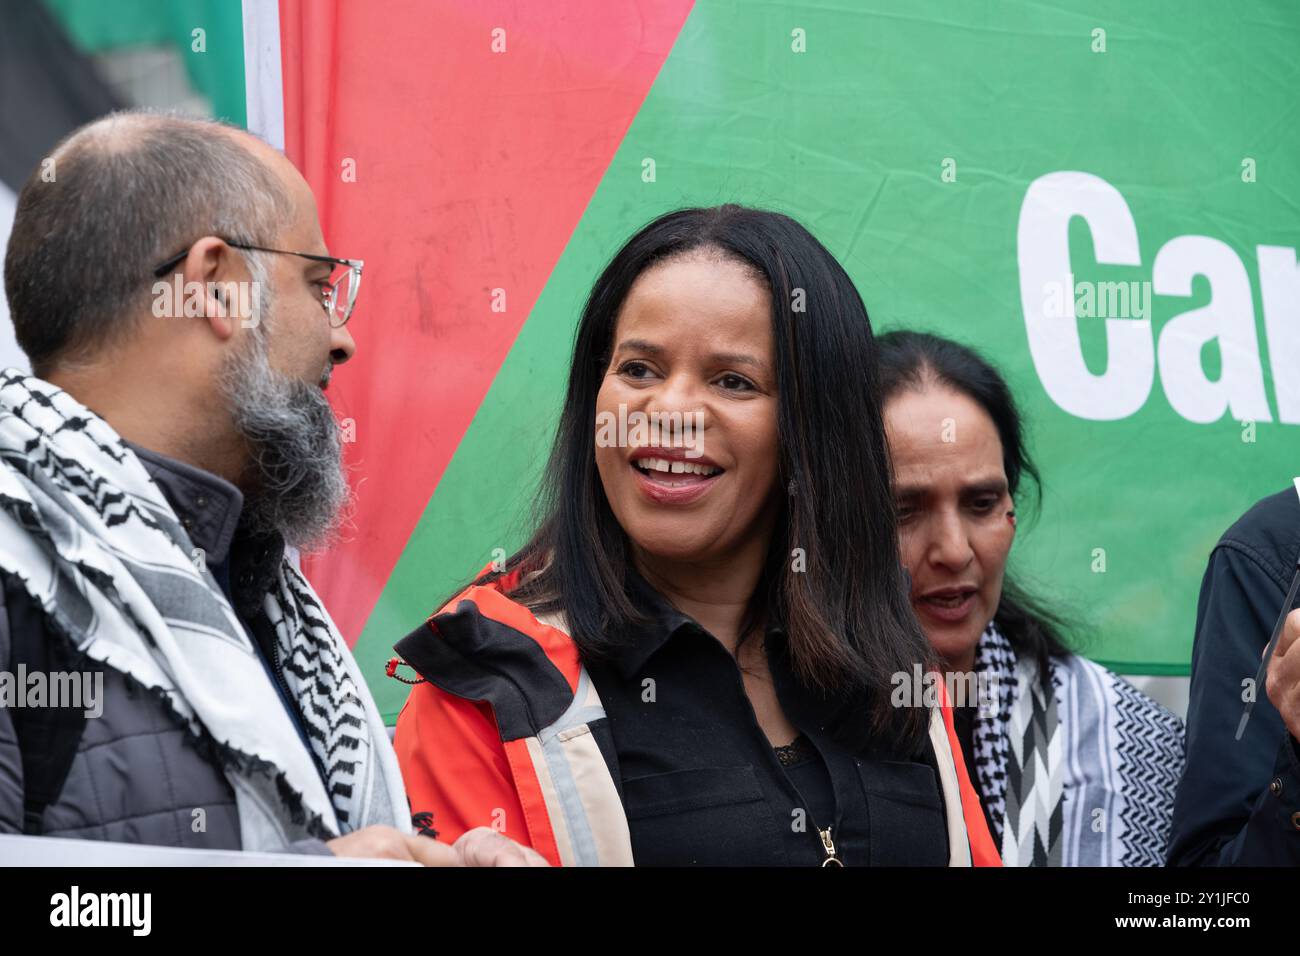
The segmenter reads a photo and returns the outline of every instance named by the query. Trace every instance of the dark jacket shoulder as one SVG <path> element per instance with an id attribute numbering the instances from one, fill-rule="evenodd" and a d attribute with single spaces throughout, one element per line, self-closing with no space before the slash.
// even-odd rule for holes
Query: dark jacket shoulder
<path id="1" fill-rule="evenodd" d="M 1288 587 L 1300 549 L 1300 496 L 1294 488 L 1288 488 L 1257 502 L 1222 535 L 1215 548 L 1232 548 L 1248 555 L 1276 580 L 1278 586 L 1284 590 Z"/>

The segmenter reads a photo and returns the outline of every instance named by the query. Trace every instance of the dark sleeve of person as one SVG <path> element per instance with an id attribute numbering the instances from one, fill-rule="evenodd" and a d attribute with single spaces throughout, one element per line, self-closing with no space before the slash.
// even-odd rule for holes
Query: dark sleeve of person
<path id="1" fill-rule="evenodd" d="M 22 762 L 12 716 L 8 707 L 0 706 L 0 834 L 18 834 L 23 832 L 24 808 L 24 794 Z M 0 578 L 0 672 L 11 673 L 11 637 L 8 611 L 5 602 L 5 589 Z"/>
<path id="2" fill-rule="evenodd" d="M 1289 587 L 1295 556 L 1291 551 L 1300 517 L 1294 493 L 1288 490 L 1289 501 L 1264 500 L 1224 537 L 1211 555 L 1199 598 L 1187 724 L 1187 763 L 1176 795 L 1168 860 L 1169 865 L 1300 865 L 1300 752 L 1262 685 L 1256 689 L 1256 703 L 1242 740 L 1234 739 L 1245 704 L 1243 696 L 1254 678 Z"/>

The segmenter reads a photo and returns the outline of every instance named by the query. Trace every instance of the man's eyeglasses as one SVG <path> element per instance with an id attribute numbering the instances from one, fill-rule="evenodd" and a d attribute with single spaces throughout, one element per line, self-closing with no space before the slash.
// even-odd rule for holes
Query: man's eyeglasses
<path id="1" fill-rule="evenodd" d="M 275 249 L 231 241 L 219 236 L 227 245 L 238 249 L 296 256 L 313 261 L 332 264 L 336 267 L 322 292 L 322 305 L 328 315 L 331 328 L 340 328 L 348 321 L 355 305 L 361 281 L 363 261 Z M 163 277 L 186 257 L 191 250 L 187 248 L 158 266 L 154 271 L 155 277 Z M 336 274 L 340 268 L 344 270 L 341 274 Z"/>

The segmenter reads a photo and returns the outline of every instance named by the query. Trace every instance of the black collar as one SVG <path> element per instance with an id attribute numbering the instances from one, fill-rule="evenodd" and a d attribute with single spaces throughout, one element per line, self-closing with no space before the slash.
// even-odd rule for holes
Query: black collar
<path id="1" fill-rule="evenodd" d="M 229 559 L 227 571 L 217 577 L 219 581 L 228 581 L 228 594 L 237 613 L 244 617 L 253 616 L 261 606 L 265 595 L 273 585 L 285 552 L 285 543 L 278 533 L 254 531 L 240 521 L 244 516 L 244 497 L 238 488 L 221 477 L 132 443 L 127 442 L 166 499 L 194 547 L 202 550 L 206 564 L 211 569 L 222 568 Z"/>
<path id="2" fill-rule="evenodd" d="M 608 653 L 608 660 L 625 679 L 630 679 L 671 639 L 679 635 L 698 635 L 716 639 L 692 618 L 674 606 L 634 569 L 628 568 L 626 580 L 627 593 L 634 608 L 641 616 L 641 620 L 633 622 L 626 635 L 616 641 Z M 774 637 L 784 647 L 784 630 L 776 626 L 767 628 L 767 644 L 771 648 Z"/>
<path id="3" fill-rule="evenodd" d="M 126 442 L 159 488 L 195 547 L 202 549 L 210 566 L 223 563 L 229 553 L 243 508 L 244 497 L 238 488 L 221 477 L 132 443 Z"/>
<path id="4" fill-rule="evenodd" d="M 822 746 L 830 741 L 854 754 L 862 754 L 883 745 L 882 753 L 892 753 L 891 745 L 876 740 L 871 724 L 871 694 L 864 690 L 829 692 L 806 685 L 797 675 L 791 655 L 788 636 L 779 622 L 765 630 L 764 647 L 778 700 L 791 723 Z M 666 643 L 675 637 L 715 639 L 691 617 L 676 608 L 635 570 L 629 569 L 626 579 L 627 592 L 633 607 L 643 615 L 607 652 L 605 658 L 623 679 L 631 680 Z"/>

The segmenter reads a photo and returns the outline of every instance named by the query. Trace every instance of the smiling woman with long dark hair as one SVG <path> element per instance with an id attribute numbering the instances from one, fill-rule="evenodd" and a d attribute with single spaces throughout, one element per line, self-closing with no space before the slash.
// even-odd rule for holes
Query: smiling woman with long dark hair
<path id="1" fill-rule="evenodd" d="M 541 496 L 538 532 L 502 568 L 490 569 L 397 647 L 420 678 L 398 722 L 396 745 L 419 822 L 448 838 L 477 825 L 494 826 L 558 863 L 717 864 L 949 864 L 981 861 L 988 837 L 981 812 L 960 797 L 971 788 L 939 711 L 917 694 L 911 707 L 890 703 L 899 678 L 931 665 L 931 652 L 910 609 L 899 556 L 872 335 L 860 297 L 840 265 L 800 224 L 780 214 L 726 206 L 665 214 L 632 237 L 598 277 L 579 325 L 567 393 Z"/>

